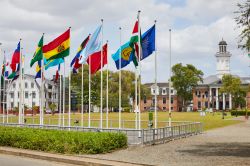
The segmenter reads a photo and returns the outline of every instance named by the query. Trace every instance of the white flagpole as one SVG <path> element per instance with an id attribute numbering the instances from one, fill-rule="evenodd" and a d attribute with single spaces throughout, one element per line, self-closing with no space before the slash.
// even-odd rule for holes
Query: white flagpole
<path id="1" fill-rule="evenodd" d="M 5 73 L 3 73 L 3 123 L 5 123 L 5 111 L 6 99 L 5 98 L 6 94 L 4 93 L 6 93 L 5 88 L 5 76 L 4 78 Z M 6 116 L 7 122 L 8 124 L 8 115 Z M 5 51 L 4 50 L 4 60 L 5 59 Z M 5 65 L 5 60 L 4 61 L 4 64 L 2 65 Z"/>
<path id="2" fill-rule="evenodd" d="M 155 40 L 155 47 L 156 47 L 155 52 L 155 109 L 154 107 L 155 111 L 154 109 L 155 113 L 154 111 L 155 117 L 155 125 L 154 125 L 156 129 L 158 126 L 157 122 L 158 124 L 157 110 L 157 89 L 156 91 L 157 85 L 157 45 L 156 45 L 157 43 Z M 156 27 L 156 22 L 157 22 L 155 19 L 155 29 Z"/>
<path id="3" fill-rule="evenodd" d="M 44 125 L 44 94 L 46 93 L 45 90 L 44 83 L 45 85 L 44 70 L 44 60 L 42 57 L 41 70 L 41 76 L 42 80 L 41 78 L 42 82 L 42 91 L 41 102 L 42 100 L 41 107 L 41 111 L 42 109 L 41 114 L 41 120 L 40 125 Z"/>
<path id="4" fill-rule="evenodd" d="M 68 109 L 68 123 L 69 129 L 70 131 L 71 123 L 71 69 L 70 67 L 69 74 L 69 96 L 68 100 L 69 98 L 68 102 L 69 100 Z"/>
<path id="5" fill-rule="evenodd" d="M 57 71 L 59 72 L 59 77 L 60 83 L 59 87 L 60 85 L 59 90 L 60 90 L 59 94 L 60 96 L 59 101 L 59 117 L 58 126 L 61 126 L 61 113 L 62 105 L 61 107 L 62 102 L 61 104 L 62 97 L 61 94 L 62 95 L 61 91 L 62 93 L 62 88 L 61 77 L 62 79 L 60 72 L 61 71 Z"/>
<path id="6" fill-rule="evenodd" d="M 101 70 L 100 68 L 101 72 L 101 88 L 100 99 L 101 97 L 100 102 L 100 126 L 101 130 L 103 127 L 103 70 L 102 72 L 103 64 L 103 19 L 101 19 L 102 28 L 102 32 L 101 45 Z"/>
<path id="7" fill-rule="evenodd" d="M 169 82 L 169 126 L 172 126 L 172 119 L 171 115 L 172 117 L 171 112 L 171 81 L 172 71 L 171 56 L 171 29 L 169 29 L 169 36 L 170 34 L 169 39 L 169 67 L 170 65 L 169 72 L 170 72 L 169 75 L 170 75 Z"/>
<path id="8" fill-rule="evenodd" d="M 90 119 L 91 117 L 90 116 L 91 110 L 90 112 L 91 108 L 91 56 L 89 56 L 89 103 L 88 118 L 88 127 L 90 128 L 91 127 L 91 123 Z"/>
<path id="9" fill-rule="evenodd" d="M 118 52 L 120 52 L 119 67 L 119 129 L 121 129 L 121 55 L 122 57 L 121 52 L 121 27 L 119 27 L 120 33 L 120 51 Z"/>
<path id="10" fill-rule="evenodd" d="M 0 106 L 2 109 L 2 119 L 4 124 L 4 116 L 3 107 L 1 107 L 2 105 L 2 95 L 1 94 L 3 90 L 2 87 L 2 78 L 0 81 Z M 2 51 L 1 47 L 0 48 L 0 53 L 2 56 Z M 0 46 L 3 44 L 1 43 L 0 43 Z"/>
<path id="11" fill-rule="evenodd" d="M 7 95 L 6 91 L 5 78 L 5 72 L 3 73 L 4 83 L 4 96 L 6 109 L 7 113 L 6 118 L 7 124 L 8 122 L 8 117 L 9 119 L 8 115 L 9 111 L 8 113 L 7 102 Z M 4 66 L 6 69 L 6 59 L 5 50 L 4 52 L 4 60 L 5 58 L 4 63 L 5 61 Z M 5 106 L 4 109 L 5 111 Z"/>
<path id="12" fill-rule="evenodd" d="M 65 116 L 64 118 L 65 112 L 65 87 L 66 89 L 65 82 L 65 66 L 66 68 L 65 62 L 65 58 L 64 61 L 64 68 L 63 81 L 63 120 L 62 118 L 63 127 L 65 127 Z"/>
<path id="13" fill-rule="evenodd" d="M 139 54 L 138 52 L 139 56 L 139 88 L 138 86 L 139 90 L 138 89 L 139 96 L 138 106 L 139 110 L 139 128 L 137 129 L 141 130 L 141 105 L 140 107 L 141 99 L 141 48 L 140 33 L 140 12 L 141 12 L 139 9 L 138 14 L 138 44 L 139 42 L 138 50 Z"/>
<path id="14" fill-rule="evenodd" d="M 137 108 L 138 104 L 137 106 L 138 103 L 138 99 L 137 101 L 138 97 L 137 95 L 138 91 L 138 80 L 137 71 L 137 67 L 135 67 L 135 105 L 134 103 L 135 111 L 135 128 L 138 129 L 138 106 Z"/>
<path id="15" fill-rule="evenodd" d="M 20 50 L 20 67 L 19 71 L 20 69 L 19 74 L 19 79 L 20 83 L 19 81 L 20 88 L 19 101 L 19 124 L 22 124 L 22 54 Z M 21 38 L 20 40 L 20 49 L 21 47 Z"/>
<path id="16" fill-rule="evenodd" d="M 109 103 L 108 99 L 109 95 L 108 96 L 109 90 L 108 77 L 109 77 L 108 64 L 108 47 L 107 50 L 107 58 L 106 56 L 107 60 L 107 68 L 106 83 L 106 127 L 107 129 L 109 125 L 108 124 L 108 116 L 109 112 L 108 107 L 108 101 Z M 108 39 L 107 41 L 107 48 L 108 46 Z"/>
<path id="17" fill-rule="evenodd" d="M 81 127 L 85 126 L 84 125 L 84 124 L 83 117 L 84 119 L 83 109 L 84 107 L 83 102 L 84 92 L 83 94 L 84 86 L 83 74 L 84 70 L 84 65 L 83 64 L 81 65 L 82 71 L 82 79 L 81 94 Z"/>

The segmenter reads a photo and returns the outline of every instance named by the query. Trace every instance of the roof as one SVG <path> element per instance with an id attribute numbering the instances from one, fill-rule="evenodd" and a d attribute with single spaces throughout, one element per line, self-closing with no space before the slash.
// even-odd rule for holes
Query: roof
<path id="1" fill-rule="evenodd" d="M 227 45 L 226 40 L 225 42 L 222 38 L 222 41 L 219 42 L 219 45 Z"/>
<path id="2" fill-rule="evenodd" d="M 157 86 L 162 87 L 169 87 L 169 84 L 167 83 L 157 83 Z M 153 83 L 146 83 L 143 85 L 150 87 L 155 84 Z"/>
<path id="3" fill-rule="evenodd" d="M 217 83 L 222 81 L 221 80 L 217 75 L 211 75 L 209 76 L 204 78 L 202 83 L 199 83 L 199 85 L 204 85 L 219 84 Z M 250 84 L 250 77 L 241 77 L 237 75 L 234 75 L 232 76 L 240 78 L 242 84 Z"/>

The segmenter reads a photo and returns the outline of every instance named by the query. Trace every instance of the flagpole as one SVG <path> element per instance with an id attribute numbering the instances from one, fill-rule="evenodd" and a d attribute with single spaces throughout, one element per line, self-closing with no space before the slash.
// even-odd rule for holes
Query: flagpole
<path id="1" fill-rule="evenodd" d="M 138 45 L 139 51 L 138 49 L 139 55 L 139 88 L 138 86 L 139 90 L 138 89 L 139 96 L 138 106 L 139 110 L 139 128 L 137 129 L 141 130 L 141 105 L 140 107 L 141 99 L 141 48 L 140 33 L 140 12 L 141 12 L 139 9 L 138 14 L 138 39 L 139 47 Z M 141 136 L 140 134 L 142 133 L 139 133 L 139 137 Z"/>
<path id="2" fill-rule="evenodd" d="M 84 119 L 83 108 L 84 106 L 83 103 L 84 92 L 83 94 L 84 86 L 84 82 L 83 77 L 84 67 L 83 69 L 84 65 L 83 64 L 81 65 L 82 69 L 82 79 L 81 94 L 81 127 L 85 126 L 84 125 L 83 122 L 84 124 L 83 117 Z"/>
<path id="3" fill-rule="evenodd" d="M 3 111 L 3 107 L 1 107 L 2 105 L 2 94 L 1 96 L 2 92 L 2 89 L 3 91 L 2 86 L 2 78 L 0 81 L 0 106 L 2 109 L 2 119 L 4 124 L 4 117 L 3 119 L 4 112 Z M 0 53 L 2 56 L 2 51 L 1 47 L 0 48 Z M 3 44 L 1 43 L 0 43 L 0 46 Z"/>
<path id="4" fill-rule="evenodd" d="M 157 109 L 157 45 L 156 45 L 157 43 L 156 41 L 155 43 L 155 47 L 156 47 L 155 52 L 155 109 L 154 107 L 155 111 L 154 109 L 155 113 L 154 111 L 155 115 L 155 125 L 154 125 L 156 129 L 158 127 L 157 124 L 158 126 L 157 122 L 158 124 Z M 156 27 L 156 22 L 157 22 L 155 19 L 155 29 Z"/>
<path id="5" fill-rule="evenodd" d="M 68 97 L 69 101 L 69 103 L 68 106 L 69 104 L 68 109 L 68 123 L 69 129 L 70 131 L 71 123 L 71 70 L 69 70 L 69 99 Z"/>
<path id="6" fill-rule="evenodd" d="M 121 27 L 119 27 L 120 35 L 120 51 L 119 66 L 119 129 L 121 129 Z"/>
<path id="7" fill-rule="evenodd" d="M 107 129 L 109 125 L 108 124 L 108 116 L 109 112 L 108 107 L 108 101 L 109 103 L 108 99 L 109 95 L 108 96 L 109 90 L 108 77 L 109 77 L 108 64 L 108 47 L 107 50 L 107 58 L 106 56 L 107 60 L 107 68 L 106 83 L 106 127 Z M 108 45 L 108 39 L 107 41 L 107 47 Z"/>
<path id="8" fill-rule="evenodd" d="M 61 90 L 62 92 L 62 88 L 61 77 L 62 79 L 60 72 L 61 71 L 57 71 L 59 72 L 59 78 L 60 82 L 59 87 L 60 85 L 59 90 L 60 90 L 59 95 L 60 95 L 59 102 L 59 117 L 58 126 L 61 126 L 61 108 L 62 110 L 61 106 L 62 108 L 61 104 L 63 104 L 61 102 L 62 98 L 61 93 L 62 95 Z"/>
<path id="9" fill-rule="evenodd" d="M 89 103 L 88 118 L 88 127 L 90 128 L 91 127 L 91 123 L 90 119 L 91 117 L 90 116 L 91 110 L 90 112 L 91 108 L 91 56 L 89 56 Z"/>
<path id="10" fill-rule="evenodd" d="M 170 77 L 169 80 L 169 124 L 167 125 L 172 126 L 172 122 L 171 111 L 171 79 L 172 71 L 171 56 L 171 29 L 169 29 L 169 67 L 170 65 L 169 72 Z"/>
<path id="11" fill-rule="evenodd" d="M 6 121 L 8 124 L 8 115 L 9 111 L 8 113 L 7 102 L 7 96 L 6 91 L 5 78 L 5 69 L 4 71 L 3 77 L 4 79 L 4 94 L 5 98 L 4 96 L 5 102 L 5 104 L 7 113 L 6 117 Z M 4 63 L 4 67 L 6 70 L 6 60 L 5 49 L 4 51 L 4 60 L 5 58 Z M 5 110 L 5 107 L 4 108 Z"/>
<path id="12" fill-rule="evenodd" d="M 6 97 L 5 92 L 5 76 L 4 78 L 5 73 L 3 73 L 3 123 L 5 123 L 5 104 L 6 106 L 5 102 L 6 104 L 5 95 Z M 5 58 L 5 50 L 4 52 L 4 60 Z M 5 59 L 4 61 L 4 64 L 3 64 L 5 68 Z M 7 120 L 7 115 L 6 118 Z M 8 119 L 7 122 L 8 124 Z"/>
<path id="13" fill-rule="evenodd" d="M 21 54 L 22 54 L 20 50 L 20 67 L 19 71 L 20 69 L 19 74 L 19 79 L 20 83 L 19 81 L 20 88 L 19 101 L 19 126 L 22 122 L 21 120 L 22 114 L 22 103 L 21 105 L 22 99 L 22 83 L 21 85 L 22 81 L 22 58 Z M 20 49 L 21 47 L 21 40 L 23 39 L 20 39 Z"/>
<path id="14" fill-rule="evenodd" d="M 64 68 L 63 81 L 63 120 L 62 118 L 63 122 L 62 120 L 63 124 L 63 127 L 65 127 L 65 116 L 64 118 L 65 112 L 65 87 L 66 89 L 65 82 L 65 66 L 66 68 L 65 63 L 65 58 L 64 60 Z"/>
<path id="15" fill-rule="evenodd" d="M 100 105 L 100 127 L 102 130 L 103 126 L 103 70 L 102 72 L 103 64 L 103 19 L 101 19 L 102 32 L 101 45 L 101 70 L 100 68 L 101 72 L 101 91 L 100 98 L 101 96 Z"/>

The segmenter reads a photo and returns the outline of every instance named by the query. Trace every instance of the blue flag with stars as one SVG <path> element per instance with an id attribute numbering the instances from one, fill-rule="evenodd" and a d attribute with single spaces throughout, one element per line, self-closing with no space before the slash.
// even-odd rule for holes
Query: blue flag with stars
<path id="1" fill-rule="evenodd" d="M 153 53 L 154 50 L 155 52 L 155 25 L 154 25 L 142 35 L 142 41 L 141 45 L 142 49 L 142 55 L 141 60 L 144 59 Z"/>

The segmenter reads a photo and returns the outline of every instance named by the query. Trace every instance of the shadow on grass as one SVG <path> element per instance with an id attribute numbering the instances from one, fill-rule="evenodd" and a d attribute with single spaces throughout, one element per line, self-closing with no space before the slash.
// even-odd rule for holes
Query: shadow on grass
<path id="1" fill-rule="evenodd" d="M 210 143 L 203 145 L 197 145 L 193 148 L 195 149 L 178 150 L 178 152 L 185 153 L 189 153 L 190 155 L 201 156 L 223 156 L 242 157 L 250 157 L 250 142 L 245 142 L 239 143 L 233 142 L 235 143 Z"/>

